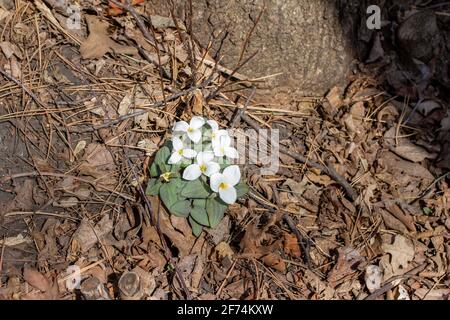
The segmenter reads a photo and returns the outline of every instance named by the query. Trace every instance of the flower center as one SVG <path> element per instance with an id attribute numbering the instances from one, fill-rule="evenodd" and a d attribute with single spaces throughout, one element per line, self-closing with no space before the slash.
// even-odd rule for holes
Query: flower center
<path id="1" fill-rule="evenodd" d="M 191 133 L 195 130 L 193 128 L 189 127 L 187 130 L 187 132 Z"/>
<path id="2" fill-rule="evenodd" d="M 224 147 L 221 147 L 220 149 L 221 153 L 225 153 L 225 151 Z"/>
<path id="3" fill-rule="evenodd" d="M 178 154 L 181 155 L 183 155 L 183 149 L 179 149 L 181 150 L 178 150 Z"/>
<path id="4" fill-rule="evenodd" d="M 224 190 L 229 188 L 229 185 L 226 183 L 222 182 L 221 184 L 220 182 L 219 188 L 220 190 Z"/>
<path id="5" fill-rule="evenodd" d="M 170 180 L 171 172 L 168 172 L 161 174 L 161 176 L 160 176 L 165 182 L 169 182 Z"/>
<path id="6" fill-rule="evenodd" d="M 205 172 L 207 170 L 207 166 L 205 164 L 201 164 L 203 165 L 200 165 L 200 168 L 201 172 Z"/>

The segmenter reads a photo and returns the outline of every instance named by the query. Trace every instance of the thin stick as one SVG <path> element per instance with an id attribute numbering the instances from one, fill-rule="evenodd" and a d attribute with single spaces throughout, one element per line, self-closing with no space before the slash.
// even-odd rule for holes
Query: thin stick
<path id="1" fill-rule="evenodd" d="M 253 87 L 251 93 L 247 99 L 243 108 L 238 109 L 234 117 L 231 122 L 231 128 L 233 128 L 238 124 L 241 119 L 243 114 L 247 111 L 248 106 L 254 95 L 256 91 L 256 87 Z"/>
<path id="2" fill-rule="evenodd" d="M 69 177 L 82 182 L 87 183 L 95 187 L 98 187 L 104 190 L 115 194 L 125 199 L 129 200 L 134 201 L 134 198 L 103 186 L 100 184 L 96 184 L 96 181 L 92 181 L 75 176 L 65 174 L 50 172 L 41 172 L 34 171 L 30 172 L 27 172 L 15 174 L 8 176 L 7 176 L 0 178 L 0 181 L 4 182 L 18 178 L 24 177 L 35 176 L 52 176 L 56 177 L 65 178 Z"/>
<path id="3" fill-rule="evenodd" d="M 95 131 L 100 129 L 109 127 L 117 124 L 131 118 L 144 114 L 148 112 L 148 110 L 144 109 L 143 110 L 139 110 L 132 113 L 121 116 L 111 121 L 107 122 L 103 124 L 97 125 L 87 128 L 83 130 L 78 130 L 77 133 L 83 133 Z M 155 108 L 163 106 L 168 102 L 173 101 L 194 91 L 197 89 L 201 89 L 207 86 L 211 82 L 212 78 L 211 76 L 209 79 L 205 81 L 202 85 L 192 87 L 188 89 L 179 92 L 166 98 L 166 101 L 159 101 L 151 105 L 151 107 Z"/>
<path id="4" fill-rule="evenodd" d="M 382 295 L 394 287 L 394 282 L 399 279 L 409 278 L 409 277 L 413 276 L 421 271 L 426 268 L 427 264 L 428 263 L 425 263 L 413 269 L 401 276 L 398 276 L 390 278 L 381 288 L 375 291 L 370 295 L 365 298 L 364 300 L 374 300 L 378 297 Z"/>
<path id="5" fill-rule="evenodd" d="M 296 160 L 309 166 L 321 170 L 332 178 L 339 184 L 343 187 L 348 196 L 355 202 L 358 197 L 358 195 L 354 188 L 345 180 L 345 178 L 338 174 L 334 168 L 332 167 L 331 163 L 328 163 L 327 166 L 321 164 L 315 161 L 310 160 L 299 154 L 288 150 L 285 146 L 279 145 L 279 151 L 291 157 Z M 241 118 L 249 125 L 258 132 L 261 128 L 257 123 L 246 114 L 242 114 Z M 264 132 L 261 132 L 261 136 L 264 140 L 266 138 Z"/>

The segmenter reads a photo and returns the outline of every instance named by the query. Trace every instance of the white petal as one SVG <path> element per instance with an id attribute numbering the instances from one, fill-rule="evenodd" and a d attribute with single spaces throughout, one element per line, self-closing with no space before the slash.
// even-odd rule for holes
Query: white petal
<path id="1" fill-rule="evenodd" d="M 230 146 L 231 142 L 231 139 L 229 135 L 220 135 L 218 138 L 220 146 L 225 147 L 226 147 Z"/>
<path id="2" fill-rule="evenodd" d="M 235 148 L 231 147 L 225 147 L 225 152 L 224 152 L 227 157 L 230 158 L 235 159 L 239 158 L 239 156 L 238 152 Z"/>
<path id="3" fill-rule="evenodd" d="M 182 156 L 186 158 L 191 159 L 196 157 L 197 153 L 196 151 L 192 149 L 186 149 L 188 148 L 184 149 L 183 148 Z"/>
<path id="4" fill-rule="evenodd" d="M 236 201 L 237 197 L 237 193 L 235 188 L 234 187 L 230 187 L 228 188 L 219 190 L 219 195 L 222 200 L 226 203 L 228 204 L 232 204 Z"/>
<path id="5" fill-rule="evenodd" d="M 188 130 L 189 126 L 189 124 L 185 121 L 179 121 L 174 124 L 173 129 L 174 132 L 186 132 Z"/>
<path id="6" fill-rule="evenodd" d="M 223 172 L 223 176 L 225 177 L 226 181 L 227 182 L 233 186 L 239 183 L 241 176 L 239 166 L 235 165 L 231 165 L 227 167 L 226 167 Z"/>
<path id="7" fill-rule="evenodd" d="M 196 179 L 200 177 L 202 173 L 199 166 L 196 164 L 192 164 L 187 167 L 186 168 L 183 173 L 183 179 L 191 181 Z"/>
<path id="8" fill-rule="evenodd" d="M 206 163 L 211 162 L 214 158 L 214 152 L 210 151 L 205 151 L 201 152 L 202 154 L 202 163 Z"/>
<path id="9" fill-rule="evenodd" d="M 221 129 L 217 131 L 216 130 L 216 135 L 219 136 L 229 136 L 229 134 L 227 130 Z"/>
<path id="10" fill-rule="evenodd" d="M 179 162 L 182 158 L 182 156 L 177 152 L 173 152 L 168 161 L 169 164 L 175 164 Z"/>
<path id="11" fill-rule="evenodd" d="M 224 156 L 224 152 L 223 148 L 219 145 L 215 146 L 214 147 L 214 155 L 217 157 L 222 157 Z"/>
<path id="12" fill-rule="evenodd" d="M 214 120 L 208 120 L 207 123 L 211 128 L 213 131 L 217 131 L 219 127 L 217 122 Z"/>
<path id="13" fill-rule="evenodd" d="M 222 130 L 215 131 L 213 132 L 212 137 L 212 143 L 213 145 L 217 145 L 220 144 L 221 138 L 221 136 L 227 136 L 228 134 L 229 133 L 225 130 L 221 129 Z"/>
<path id="14" fill-rule="evenodd" d="M 195 129 L 200 129 L 205 123 L 205 121 L 203 117 L 195 116 L 191 119 L 190 124 L 190 128 Z"/>
<path id="15" fill-rule="evenodd" d="M 181 150 L 183 148 L 183 144 L 182 140 L 178 137 L 173 137 L 172 140 L 173 149 L 176 151 Z"/>
<path id="16" fill-rule="evenodd" d="M 201 136 L 201 131 L 197 129 L 194 130 L 190 132 L 188 130 L 187 134 L 191 141 L 195 142 L 193 143 L 197 143 L 201 140 L 202 134 Z"/>
<path id="17" fill-rule="evenodd" d="M 219 186 L 223 181 L 223 175 L 220 173 L 214 173 L 210 178 L 210 185 L 211 189 L 215 192 L 218 192 L 219 190 Z"/>
<path id="18" fill-rule="evenodd" d="M 220 171 L 220 165 L 218 163 L 214 162 L 209 162 L 206 164 L 206 168 L 205 175 L 209 177 L 210 177 L 214 174 Z"/>

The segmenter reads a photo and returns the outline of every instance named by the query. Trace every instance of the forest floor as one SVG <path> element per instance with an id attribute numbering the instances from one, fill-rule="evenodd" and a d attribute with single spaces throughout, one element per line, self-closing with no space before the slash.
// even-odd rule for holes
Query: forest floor
<path id="1" fill-rule="evenodd" d="M 410 74 L 396 58 L 395 50 L 384 42 L 389 38 L 375 38 L 369 60 L 360 63 L 345 88 L 333 87 L 325 97 L 267 102 L 252 87 L 259 81 L 218 65 L 209 53 L 195 44 L 180 19 L 152 15 L 149 20 L 145 4 L 114 13 L 106 3 L 83 2 L 80 28 L 74 28 L 57 1 L 1 1 L 0 11 L 0 299 L 290 299 L 449 299 L 450 288 L 449 267 L 450 253 L 450 127 L 448 61 L 434 55 L 424 63 L 413 60 Z M 276 175 L 259 175 L 262 163 L 242 165 L 242 171 L 251 191 L 228 209 L 222 222 L 215 229 L 207 229 L 198 237 L 193 236 L 186 219 L 169 216 L 148 206 L 140 191 L 149 179 L 149 166 L 157 149 L 168 139 L 174 120 L 188 120 L 195 114 L 216 120 L 225 129 L 233 122 L 238 129 L 278 129 L 280 140 L 280 166 Z M 440 49 L 450 53 L 449 6 L 433 11 L 441 28 Z M 118 281 L 139 274 L 140 288 L 126 294 Z M 71 288 L 73 270 L 80 271 L 81 287 Z M 401 20 L 421 10 L 413 7 Z"/>

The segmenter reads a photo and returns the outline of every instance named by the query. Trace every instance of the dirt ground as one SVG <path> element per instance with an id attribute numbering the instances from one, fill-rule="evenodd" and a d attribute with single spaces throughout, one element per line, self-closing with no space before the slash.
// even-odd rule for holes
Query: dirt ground
<path id="1" fill-rule="evenodd" d="M 80 16 L 75 16 L 59 1 L 0 1 L 0 9 L 0 299 L 139 299 L 160 300 L 183 299 L 324 299 L 363 300 L 449 299 L 450 219 L 450 89 L 448 54 L 450 50 L 449 5 L 411 4 L 383 7 L 384 27 L 370 38 L 359 41 L 369 48 L 367 56 L 357 61 L 357 70 L 343 87 L 334 87 L 322 98 L 269 99 L 253 89 L 258 83 L 236 70 L 217 64 L 207 50 L 194 42 L 181 18 L 155 16 L 143 0 L 122 9 L 106 1 L 81 1 Z M 155 153 L 168 138 L 174 121 L 189 119 L 198 114 L 215 120 L 224 128 L 257 129 L 278 129 L 280 134 L 280 169 L 268 177 L 259 174 L 262 163 L 242 165 L 241 171 L 250 188 L 248 194 L 229 207 L 221 224 L 194 237 L 186 219 L 168 215 L 158 198 L 144 195 Z M 423 20 L 435 22 L 423 27 Z"/>

